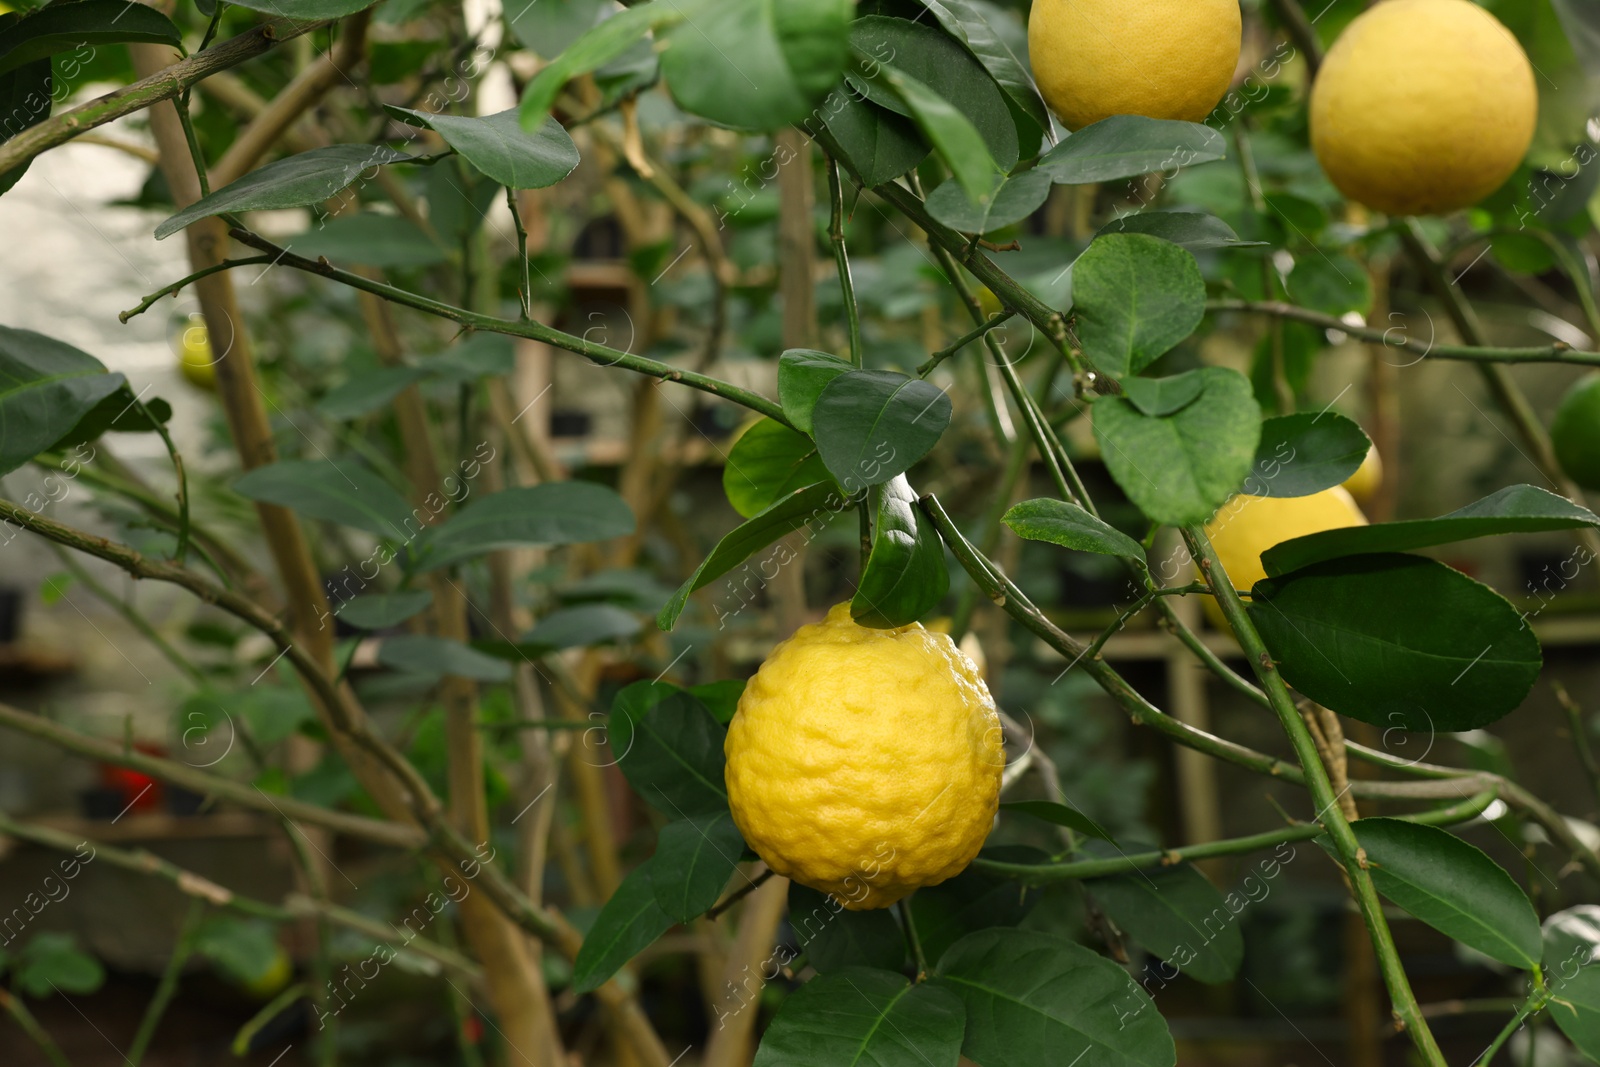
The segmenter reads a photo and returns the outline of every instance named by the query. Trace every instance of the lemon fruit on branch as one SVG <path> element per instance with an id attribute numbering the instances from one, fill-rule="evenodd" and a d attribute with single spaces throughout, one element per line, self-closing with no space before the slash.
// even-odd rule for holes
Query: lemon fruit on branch
<path id="1" fill-rule="evenodd" d="M 180 340 L 179 371 L 186 380 L 197 387 L 209 391 L 216 391 L 216 358 L 210 345 L 207 327 L 201 322 L 193 322 L 183 332 Z"/>
<path id="2" fill-rule="evenodd" d="M 1562 469 L 1575 482 L 1588 490 L 1600 490 L 1600 372 L 1588 374 L 1574 385 L 1565 396 L 1551 425 L 1552 444 Z"/>
<path id="3" fill-rule="evenodd" d="M 1124 114 L 1199 122 L 1218 105 L 1232 81 L 1241 48 L 1242 22 L 1238 0 L 1034 0 L 1028 26 L 1030 61 L 1042 96 L 1069 130 L 1077 130 L 1111 116 Z"/>
<path id="4" fill-rule="evenodd" d="M 1349 198 L 1390 215 L 1443 214 L 1471 206 L 1495 191 L 1515 172 L 1529 149 L 1537 124 L 1538 99 L 1532 66 L 1517 40 L 1492 14 L 1468 0 L 1384 0 L 1354 20 L 1330 49 L 1313 86 L 1310 103 L 1311 143 L 1328 178 Z"/>
<path id="5" fill-rule="evenodd" d="M 1231 498 L 1205 526 L 1205 532 L 1233 588 L 1245 593 L 1267 576 L 1261 557 L 1267 550 L 1282 542 L 1327 530 L 1368 524 L 1366 518 L 1345 487 L 1337 486 L 1309 496 L 1280 498 L 1241 494 Z M 1228 629 L 1214 600 L 1208 596 L 1203 603 L 1208 615 L 1220 629 Z"/>
<path id="6" fill-rule="evenodd" d="M 995 817 L 1005 758 L 997 709 L 977 669 L 947 637 L 916 624 L 890 629 L 865 628 L 852 620 L 848 604 L 840 604 L 821 622 L 804 626 L 775 648 L 744 690 L 725 742 L 727 788 L 733 819 L 749 845 L 776 872 L 834 897 L 847 909 L 885 908 L 920 887 L 939 883 L 962 871 L 979 852 Z"/>

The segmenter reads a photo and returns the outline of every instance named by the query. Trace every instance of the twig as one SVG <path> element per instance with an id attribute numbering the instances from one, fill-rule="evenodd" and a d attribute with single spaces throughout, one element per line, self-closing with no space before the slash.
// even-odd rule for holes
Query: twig
<path id="1" fill-rule="evenodd" d="M 837 159 L 831 155 L 825 155 L 830 197 L 830 218 L 829 235 L 833 250 L 845 309 L 851 364 L 859 368 L 863 363 L 860 317 L 847 250 L 844 229 L 845 208 L 843 188 Z"/>
<path id="2" fill-rule="evenodd" d="M 925 377 L 946 360 L 958 353 L 968 345 L 982 338 L 990 331 L 997 328 L 1015 316 L 1015 311 L 1004 310 L 991 316 L 987 320 L 947 347 L 934 353 L 930 359 L 915 369 L 918 376 Z"/>
<path id="3" fill-rule="evenodd" d="M 1535 968 L 1534 973 L 1535 989 L 1521 1005 L 1476 1062 L 1477 1067 L 1491 1067 L 1493 1058 L 1512 1035 L 1523 1026 L 1529 1016 L 1543 1010 L 1551 998 L 1550 992 L 1546 988 L 1539 970 Z"/>
<path id="4" fill-rule="evenodd" d="M 903 898 L 897 905 L 903 927 L 904 936 L 916 968 L 916 981 L 921 982 L 929 975 L 930 970 L 912 913 L 909 900 Z"/>
<path id="5" fill-rule="evenodd" d="M 138 1067 L 174 994 L 183 970 L 195 948 L 206 911 L 206 904 L 203 898 L 195 897 L 190 899 L 190 905 L 169 960 L 125 1057 L 130 1067 Z"/>
<path id="6" fill-rule="evenodd" d="M 273 256 L 261 255 L 236 259 L 229 259 L 194 272 L 145 296 L 135 307 L 118 314 L 119 321 L 125 324 L 132 318 L 145 312 L 164 296 L 177 293 L 190 284 L 209 275 L 247 265 L 271 263 Z"/>
<path id="7" fill-rule="evenodd" d="M 1307 65 L 1309 78 L 1314 78 L 1324 58 L 1320 42 L 1314 27 L 1297 0 L 1271 0 L 1273 8 L 1278 14 L 1293 42 L 1303 55 Z"/>
<path id="8" fill-rule="evenodd" d="M 46 1055 L 55 1067 L 71 1067 L 70 1063 L 52 1037 L 43 1028 L 25 1005 L 20 996 L 0 988 L 0 1006 L 14 1019 L 27 1035 Z"/>
<path id="9" fill-rule="evenodd" d="M 774 876 L 775 872 L 769 868 L 763 871 L 738 889 L 731 893 L 707 912 L 705 918 L 715 920 L 727 911 L 735 904 L 749 895 Z"/>

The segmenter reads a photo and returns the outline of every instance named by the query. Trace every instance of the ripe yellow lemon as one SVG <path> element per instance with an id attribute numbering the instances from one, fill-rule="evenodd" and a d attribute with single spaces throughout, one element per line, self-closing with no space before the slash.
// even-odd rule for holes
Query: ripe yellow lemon
<path id="1" fill-rule="evenodd" d="M 1586 489 L 1600 490 L 1600 371 L 1586 376 L 1573 386 L 1563 399 L 1551 427 L 1552 443 L 1562 468 L 1570 478 Z"/>
<path id="2" fill-rule="evenodd" d="M 1376 446 L 1372 446 L 1358 469 L 1342 484 L 1358 504 L 1368 504 L 1382 485 L 1384 473 L 1383 463 Z"/>
<path id="3" fill-rule="evenodd" d="M 1310 104 L 1311 140 L 1316 155 L 1329 178 L 1349 198 L 1390 215 L 1443 214 L 1471 206 L 1498 189 L 1517 169 L 1532 142 L 1539 102 L 1532 67 L 1517 40 L 1492 14 L 1468 0 L 1385 0 L 1355 19 L 1330 49 L 1313 86 Z"/>
<path id="4" fill-rule="evenodd" d="M 1205 532 L 1235 589 L 1245 592 L 1267 575 L 1260 558 L 1265 551 L 1282 542 L 1326 530 L 1367 524 L 1367 520 L 1347 490 L 1341 486 L 1303 497 L 1275 498 L 1240 495 L 1234 497 L 1206 524 Z"/>
<path id="5" fill-rule="evenodd" d="M 914 624 L 894 629 L 866 629 L 851 619 L 848 604 L 840 604 L 821 622 L 804 626 L 774 649 L 744 690 L 725 742 L 727 787 L 733 819 L 749 845 L 776 872 L 834 897 L 848 910 L 885 908 L 920 887 L 939 883 L 961 872 L 979 852 L 995 817 L 1005 756 L 996 706 L 976 668 L 947 637 Z"/>
<path id="6" fill-rule="evenodd" d="M 1113 115 L 1126 114 L 1199 122 L 1215 108 L 1228 89 L 1240 56 L 1242 29 L 1238 0 L 1034 0 L 1029 19 L 1029 54 L 1042 97 L 1069 130 L 1077 130 Z"/>
<path id="7" fill-rule="evenodd" d="M 216 391 L 216 360 L 209 342 L 207 328 L 202 322 L 194 321 L 186 328 L 181 337 L 179 370 L 183 377 L 192 384 L 208 391 Z"/>

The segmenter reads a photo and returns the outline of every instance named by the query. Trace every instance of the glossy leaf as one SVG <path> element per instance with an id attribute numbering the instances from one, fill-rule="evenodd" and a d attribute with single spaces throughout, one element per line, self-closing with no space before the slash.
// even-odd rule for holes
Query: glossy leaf
<path id="1" fill-rule="evenodd" d="M 607 642 L 630 639 L 638 634 L 642 626 L 636 614 L 611 604 L 597 603 L 560 608 L 547 614 L 521 638 L 521 644 L 532 648 L 537 656 L 567 648 L 588 647 Z"/>
<path id="2" fill-rule="evenodd" d="M 734 873 L 745 850 L 745 843 L 729 812 L 725 810 L 676 820 L 661 829 L 651 867 L 651 883 L 658 905 L 676 921 L 686 923 L 704 914 L 716 904 Z"/>
<path id="3" fill-rule="evenodd" d="M 1354 474 L 1365 458 L 1371 446 L 1370 440 L 1358 424 L 1342 415 L 1328 411 L 1320 413 L 1299 413 L 1269 418 L 1264 421 L 1253 472 L 1245 486 L 1245 492 L 1255 496 L 1282 497 L 1304 497 L 1340 485 Z"/>
<path id="4" fill-rule="evenodd" d="M 156 239 L 161 239 L 178 232 L 196 221 L 214 215 L 255 210 L 296 208 L 322 203 L 355 182 L 370 168 L 411 158 L 405 154 L 381 145 L 340 144 L 315 149 L 266 164 L 204 197 L 165 220 L 155 230 Z"/>
<path id="5" fill-rule="evenodd" d="M 634 518 L 626 503 L 610 488 L 590 482 L 565 481 L 508 489 L 473 500 L 443 524 L 428 529 L 418 540 L 419 569 L 426 572 L 503 548 L 523 546 L 544 546 L 601 541 L 631 534 L 635 528 Z"/>
<path id="6" fill-rule="evenodd" d="M 1260 412 L 1248 381 L 1235 371 L 1211 367 L 1198 372 L 1206 383 L 1201 397 L 1173 415 L 1153 418 L 1140 412 L 1125 398 L 1103 397 L 1092 408 L 1093 428 L 1111 474 L 1130 499 L 1152 520 L 1171 526 L 1203 522 L 1241 486 L 1249 473 L 1260 437 Z"/>
<path id="7" fill-rule="evenodd" d="M 752 1067 L 794 1067 L 801 1064 L 834 1067 L 957 1067 L 960 1058 L 964 1013 L 960 1001 L 949 991 L 925 984 L 915 984 L 902 975 L 888 971 L 853 968 L 815 978 L 787 998 L 761 1040 Z"/>
<path id="8" fill-rule="evenodd" d="M 1022 158 L 1032 157 L 1042 139 L 1051 129 L 1051 122 L 1043 101 L 1027 69 L 991 26 L 982 8 L 971 0 L 919 0 L 951 36 L 965 45 L 995 80 L 1007 96 L 1014 115 L 1021 113 L 1017 124 Z"/>
<path id="9" fill-rule="evenodd" d="M 1285 679 L 1308 697 L 1330 709 L 1379 727 L 1455 733 L 1485 726 L 1515 709 L 1531 689 L 1542 664 L 1539 643 L 1516 610 L 1493 590 L 1436 561 L 1406 554 L 1360 555 L 1322 563 L 1256 583 L 1248 610 Z"/>
<path id="10" fill-rule="evenodd" d="M 987 929 L 968 935 L 949 949 L 938 962 L 936 984 L 953 990 L 965 1003 L 968 1021 L 962 1052 L 982 1067 L 1006 1067 L 1020 1063 L 1070 1064 L 1080 1059 L 1097 1067 L 1174 1067 L 1177 1052 L 1166 1023 L 1146 993 L 1117 965 L 1065 937 L 1036 930 Z"/>
<path id="11" fill-rule="evenodd" d="M 952 879 L 918 890 L 909 902 L 925 952 L 930 961 L 938 961 L 948 948 L 974 931 L 1000 927 L 1015 927 L 1024 922 L 1040 899 L 1038 891 L 1021 885 L 1014 880 L 969 867 Z M 986 849 L 983 854 L 986 858 L 1015 863 L 1045 863 L 1050 860 L 1046 853 L 1030 846 L 1004 845 Z"/>
<path id="12" fill-rule="evenodd" d="M 1190 863 L 1087 881 L 1085 887 L 1113 921 L 1137 943 L 1154 955 L 1200 983 L 1216 984 L 1228 981 L 1239 971 L 1244 949 L 1237 912 L 1231 908 L 1219 890 Z"/>
<path id="13" fill-rule="evenodd" d="M 934 384 L 895 372 L 852 370 L 833 379 L 821 392 L 812 413 L 812 431 L 823 461 L 839 486 L 850 493 L 889 481 L 907 470 L 930 452 L 949 424 L 953 408 L 949 397 Z"/>
<path id="14" fill-rule="evenodd" d="M 1191 252 L 1161 239 L 1138 234 L 1116 234 L 1097 238 L 1072 267 L 1074 313 L 1084 352 L 1098 370 L 1115 377 L 1136 374 L 1192 334 L 1205 315 L 1205 282 Z"/>
<path id="15" fill-rule="evenodd" d="M 1000 803 L 1000 810 L 1020 813 L 1069 829 L 1087 836 L 1114 843 L 1115 839 L 1103 827 L 1083 813 L 1064 804 L 1040 800 L 1025 800 Z"/>
<path id="16" fill-rule="evenodd" d="M 747 684 L 745 679 L 729 678 L 690 687 L 687 691 L 704 704 L 718 722 L 727 725 L 735 715 L 738 703 Z"/>
<path id="17" fill-rule="evenodd" d="M 528 84 L 519 107 L 519 121 L 525 131 L 543 127 L 560 92 L 570 80 L 591 72 L 622 56 L 654 29 L 682 19 L 685 12 L 675 3 L 662 3 L 658 0 L 629 7 L 608 17 L 576 39 L 542 68 Z"/>
<path id="18" fill-rule="evenodd" d="M 849 31 L 855 8 L 851 0 L 701 0 L 682 22 L 662 32 L 661 72 L 680 108 L 723 125 L 754 129 L 773 129 L 804 119 L 841 77 L 848 57 Z"/>
<path id="19" fill-rule="evenodd" d="M 1140 544 L 1075 504 L 1050 498 L 1040 498 L 1019 503 L 1006 512 L 1002 521 L 1018 535 L 1029 540 L 1046 542 L 1071 549 L 1144 560 L 1145 554 Z"/>
<path id="20" fill-rule="evenodd" d="M 892 912 L 886 909 L 848 911 L 838 899 L 797 883 L 791 883 L 788 895 L 788 918 L 801 951 L 806 954 L 807 962 L 823 975 L 849 967 L 872 967 L 892 971 L 900 971 L 906 956 L 905 936 Z"/>
<path id="21" fill-rule="evenodd" d="M 1299 256 L 1287 279 L 1289 297 L 1297 304 L 1335 317 L 1351 313 L 1366 314 L 1371 308 L 1373 297 L 1370 278 L 1364 265 L 1345 255 L 1333 255 L 1315 251 Z"/>
<path id="22" fill-rule="evenodd" d="M 624 701 L 622 693 L 614 703 L 610 726 L 610 741 L 617 763 L 632 786 L 656 809 L 673 819 L 726 811 L 728 802 L 725 783 L 723 745 L 726 731 L 697 699 L 679 690 L 665 695 L 653 691 L 641 713 L 638 693 Z"/>
<path id="23" fill-rule="evenodd" d="M 751 518 L 801 488 L 828 480 L 828 472 L 810 438 L 771 419 L 762 418 L 746 430 L 728 453 L 723 472 L 723 488 L 730 503 L 742 517 Z"/>
<path id="24" fill-rule="evenodd" d="M 458 677 L 491 683 L 509 681 L 512 673 L 510 666 L 497 658 L 489 656 L 458 641 L 423 635 L 402 635 L 383 639 L 376 656 L 379 663 L 404 673 Z"/>
<path id="25" fill-rule="evenodd" d="M 818 398 L 825 387 L 837 377 L 854 369 L 849 361 L 826 353 L 810 350 L 797 349 L 784 352 L 779 358 L 778 381 L 779 400 L 785 415 L 796 428 L 807 434 L 812 433 L 812 413 Z"/>
<path id="26" fill-rule="evenodd" d="M 938 607 L 948 590 L 949 580 L 943 544 L 936 529 L 922 519 L 916 505 L 916 494 L 902 475 L 873 490 L 874 516 L 872 548 L 850 606 L 853 619 L 865 627 L 890 628 L 909 625 Z"/>
<path id="27" fill-rule="evenodd" d="M 586 993 L 598 988 L 642 950 L 675 925 L 674 919 L 659 905 L 654 891 L 652 861 L 647 861 L 629 873 L 603 907 L 585 936 L 573 965 L 572 981 L 575 992 Z"/>
<path id="28" fill-rule="evenodd" d="M 10 117 L 8 121 L 0 124 L 0 144 L 42 122 L 50 116 L 54 97 L 54 85 L 51 60 L 40 60 L 0 75 L 0 112 Z M 9 190 L 19 181 L 32 163 L 30 159 L 0 174 L 0 195 Z"/>
<path id="29" fill-rule="evenodd" d="M 1561 1031 L 1581 1052 L 1592 1060 L 1600 1061 L 1600 905 L 1579 905 L 1548 916 L 1543 929 L 1545 978 L 1552 995 L 1548 1007 L 1549 1014 Z"/>
<path id="30" fill-rule="evenodd" d="M 252 500 L 286 507 L 304 516 L 358 529 L 396 542 L 407 542 L 421 525 L 414 519 L 412 506 L 390 484 L 357 459 L 346 457 L 339 460 L 286 460 L 253 469 L 234 481 L 233 490 Z"/>
<path id="31" fill-rule="evenodd" d="M 135 433 L 156 432 L 160 426 L 169 423 L 173 413 L 170 403 L 158 397 L 153 397 L 144 402 L 142 408 L 136 401 L 136 395 L 125 382 L 120 388 L 104 397 L 62 438 L 53 444 L 52 450 L 62 450 L 96 439 L 108 432 Z"/>
<path id="32" fill-rule="evenodd" d="M 1224 158 L 1227 149 L 1222 134 L 1204 125 L 1132 115 L 1117 115 L 1093 124 L 1068 137 L 1040 159 L 1039 168 L 1049 173 L 1055 182 L 1065 184 L 1091 184 L 1131 178 L 1158 171 L 1167 171 Z"/>
<path id="33" fill-rule="evenodd" d="M 823 124 L 838 146 L 840 159 L 864 186 L 871 187 L 885 183 L 908 172 L 926 157 L 930 149 L 910 119 L 843 92 L 831 95 L 820 111 Z"/>
<path id="34" fill-rule="evenodd" d="M 329 219 L 315 229 L 280 240 L 281 244 L 295 254 L 313 260 L 324 257 L 331 261 L 385 268 L 426 266 L 446 261 L 448 251 L 415 224 L 404 218 L 370 212 L 362 212 Z"/>
<path id="35" fill-rule="evenodd" d="M 1403 521 L 1320 533 L 1287 541 L 1263 553 L 1263 563 L 1269 575 L 1283 574 L 1317 562 L 1362 553 L 1407 551 L 1502 534 L 1544 532 L 1600 526 L 1600 516 L 1562 497 L 1530 485 L 1510 486 L 1470 505 L 1438 518 Z"/>
<path id="36" fill-rule="evenodd" d="M 124 0 L 79 0 L 73 3 L 52 5 L 30 13 L 0 29 L 0 76 L 21 67 L 79 47 L 132 42 L 177 45 L 181 40 L 181 33 L 169 18 L 154 8 Z"/>
<path id="37" fill-rule="evenodd" d="M 418 615 L 432 606 L 433 594 L 428 589 L 388 594 L 372 594 L 355 597 L 340 604 L 335 613 L 341 621 L 360 629 L 373 630 L 387 629 Z"/>
<path id="38" fill-rule="evenodd" d="M 1264 246 L 1265 242 L 1242 241 L 1227 223 L 1217 217 L 1202 212 L 1175 210 L 1154 210 L 1124 215 L 1102 227 L 1096 236 L 1122 233 L 1141 234 L 1162 239 L 1184 247 L 1193 252 L 1216 249 Z"/>
<path id="39" fill-rule="evenodd" d="M 1028 217 L 1041 207 L 1048 196 L 1051 186 L 1048 176 L 1038 170 L 1031 170 L 1012 178 L 998 178 L 996 186 L 982 202 L 971 200 L 959 182 L 951 180 L 943 183 L 928 196 L 926 206 L 936 220 L 962 233 L 981 235 L 1016 223 Z"/>
<path id="40" fill-rule="evenodd" d="M 1165 378 L 1127 378 L 1122 383 L 1123 395 L 1143 414 L 1154 417 L 1173 415 L 1197 399 L 1204 390 L 1205 378 L 1199 372 L 1191 371 Z"/>
<path id="41" fill-rule="evenodd" d="M 463 116 L 433 113 L 388 106 L 385 110 L 411 124 L 433 130 L 473 166 L 501 186 L 512 189 L 537 189 L 554 185 L 569 175 L 580 162 L 578 150 L 564 127 L 552 117 L 531 133 L 523 128 L 515 109 L 487 116 Z"/>
<path id="42" fill-rule="evenodd" d="M 1366 855 L 1375 887 L 1385 896 L 1436 930 L 1508 965 L 1529 970 L 1540 962 L 1543 950 L 1539 920 L 1526 894 L 1514 880 L 1481 850 L 1441 828 L 1390 818 L 1365 818 L 1351 824 Z"/>
<path id="43" fill-rule="evenodd" d="M 0 327 L 0 475 L 8 473 L 65 438 L 103 402 L 124 388 L 126 381 L 122 374 L 113 374 L 96 358 L 72 346 L 32 331 Z"/>

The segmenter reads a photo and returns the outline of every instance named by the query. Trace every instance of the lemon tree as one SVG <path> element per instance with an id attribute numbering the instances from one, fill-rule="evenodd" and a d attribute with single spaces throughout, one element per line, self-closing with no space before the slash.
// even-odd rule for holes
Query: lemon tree
<path id="1" fill-rule="evenodd" d="M 86 298 L 82 322 L 0 324 L 0 541 L 48 542 L 66 569 L 42 577 L 41 606 L 98 598 L 161 681 L 160 736 L 104 736 L 0 701 L 0 725 L 96 763 L 119 804 L 239 808 L 288 833 L 300 893 L 233 883 L 96 835 L 94 850 L 47 819 L 0 813 L 0 833 L 60 853 L 60 878 L 94 863 L 169 882 L 189 903 L 130 1058 L 156 1039 L 185 969 L 205 968 L 257 1000 L 235 1024 L 239 1052 L 306 1024 L 325 1065 L 356 1048 L 407 1062 L 794 1067 L 1055 1064 L 1175 1067 L 1184 1016 L 1253 995 L 1333 1014 L 1336 968 L 1300 930 L 1349 912 L 1350 1018 L 1393 1014 L 1392 1058 L 1493 1067 L 1528 1021 L 1572 1056 L 1600 1063 L 1600 856 L 1580 772 L 1600 791 L 1585 696 L 1544 644 L 1595 574 L 1600 522 L 1582 495 L 1600 484 L 1595 114 L 1600 25 L 1573 0 L 1338 0 L 1309 12 L 1294 0 L 1032 0 L 547 0 L 527 5 L 291 0 L 153 7 L 119 0 L 0 4 L 0 207 L 38 192 L 43 153 L 119 152 L 148 179 L 74 210 L 142 243 L 128 262 L 186 265 L 139 283 L 116 324 L 177 359 L 129 358 Z M 0 952 L 9 1017 L 56 1063 L 61 1050 L 28 1002 L 100 987 L 103 965 L 59 933 Z M 1124 659 L 1134 627 L 1234 703 L 1208 720 Z M 1416 974 L 1420 944 L 1486 991 L 1472 1019 Z M 99 566 L 179 589 L 183 613 L 109 589 Z M 1516 586 L 1509 545 L 1562 554 L 1543 591 Z M 1519 779 L 1499 725 L 1540 731 L 1542 770 Z M 1108 733 L 1137 725 L 1147 760 L 1111 754 Z M 1350 1063 L 1382 1058 L 1381 1037 L 1351 1032 Z M 1565 733 L 1538 720 L 1545 692 L 1561 693 Z M 1196 791 L 1210 771 L 1227 778 L 1225 811 Z M 1280 888 L 1320 881 L 1325 913 Z M 1313 843 L 1336 870 L 1289 864 Z"/>

